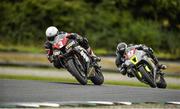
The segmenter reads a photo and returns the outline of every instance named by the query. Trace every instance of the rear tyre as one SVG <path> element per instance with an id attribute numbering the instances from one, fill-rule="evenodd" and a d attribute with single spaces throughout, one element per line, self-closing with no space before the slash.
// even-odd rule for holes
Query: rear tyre
<path id="1" fill-rule="evenodd" d="M 160 76 L 160 81 L 159 81 L 156 83 L 158 88 L 163 88 L 164 90 L 167 86 L 167 84 L 163 76 Z"/>
<path id="2" fill-rule="evenodd" d="M 75 66 L 75 62 L 74 59 L 69 59 L 67 62 L 68 67 L 67 65 L 68 69 L 67 67 L 68 70 L 78 81 L 80 83 L 83 85 L 86 85 L 87 83 L 87 78 L 84 74 L 83 76 L 81 71 L 80 73 L 77 67 L 79 66 Z M 83 71 L 83 73 L 84 73 L 84 72 Z"/>
<path id="3" fill-rule="evenodd" d="M 146 82 L 153 88 L 156 88 L 156 84 L 154 80 L 149 73 L 149 71 L 148 73 L 142 65 L 139 69 L 139 70 L 141 73 Z"/>
<path id="4" fill-rule="evenodd" d="M 95 76 L 91 77 L 91 81 L 95 84 L 93 85 L 99 85 L 103 84 L 104 80 L 104 77 L 100 69 L 99 68 L 95 70 L 96 72 L 95 71 Z"/>

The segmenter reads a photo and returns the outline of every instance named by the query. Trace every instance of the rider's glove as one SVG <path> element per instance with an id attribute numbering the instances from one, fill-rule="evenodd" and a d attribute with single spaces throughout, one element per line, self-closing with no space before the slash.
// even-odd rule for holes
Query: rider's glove
<path id="1" fill-rule="evenodd" d="M 126 73 L 126 65 L 124 63 L 121 65 L 122 66 L 117 69 L 119 70 L 121 74 L 125 75 Z"/>
<path id="2" fill-rule="evenodd" d="M 126 64 L 124 63 L 122 63 L 121 67 L 124 68 L 126 68 Z"/>
<path id="3" fill-rule="evenodd" d="M 153 55 L 153 49 L 149 47 L 148 49 Z"/>
<path id="4" fill-rule="evenodd" d="M 49 63 L 50 61 L 52 63 L 54 60 L 53 56 L 51 55 L 52 56 L 48 56 Z"/>
<path id="5" fill-rule="evenodd" d="M 149 50 L 149 48 L 147 47 L 143 47 L 143 50 L 146 52 L 150 51 Z"/>
<path id="6" fill-rule="evenodd" d="M 45 49 L 52 49 L 52 44 L 50 44 L 47 40 L 44 45 Z"/>

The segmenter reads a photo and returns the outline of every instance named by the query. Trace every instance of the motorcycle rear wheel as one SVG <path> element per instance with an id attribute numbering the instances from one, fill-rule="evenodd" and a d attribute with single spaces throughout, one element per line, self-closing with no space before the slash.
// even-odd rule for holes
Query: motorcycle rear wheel
<path id="1" fill-rule="evenodd" d="M 102 85 L 104 81 L 104 77 L 102 73 L 100 68 L 98 68 L 94 71 L 96 71 L 95 74 L 96 75 L 90 78 L 93 83 L 95 84 L 93 85 Z"/>
<path id="2" fill-rule="evenodd" d="M 163 88 L 164 90 L 167 86 L 167 84 L 163 76 L 160 75 L 160 81 L 159 81 L 156 83 L 158 88 Z"/>

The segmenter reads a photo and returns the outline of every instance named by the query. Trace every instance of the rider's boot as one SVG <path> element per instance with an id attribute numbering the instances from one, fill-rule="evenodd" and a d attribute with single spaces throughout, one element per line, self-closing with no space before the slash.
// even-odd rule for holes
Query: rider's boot
<path id="1" fill-rule="evenodd" d="M 167 69 L 167 66 L 163 64 L 158 64 L 158 66 L 157 64 L 158 68 L 163 70 Z"/>
<path id="2" fill-rule="evenodd" d="M 165 70 L 167 67 L 167 66 L 163 64 L 159 64 L 159 62 L 157 58 L 158 57 L 156 57 L 152 54 L 150 52 L 150 55 L 154 61 L 155 63 L 155 64 L 158 68 L 159 69 Z"/>
<path id="3" fill-rule="evenodd" d="M 157 67 L 157 74 L 159 74 L 162 78 L 164 75 L 163 71 L 162 73 L 161 70 L 162 68 L 163 70 L 167 68 L 167 66 L 162 64 L 158 64 L 156 65 Z"/>
<path id="4" fill-rule="evenodd" d="M 93 60 L 93 61 L 98 62 L 102 61 L 101 60 L 101 58 L 95 55 L 91 49 L 90 46 L 87 50 L 88 52 L 91 56 Z"/>
<path id="5" fill-rule="evenodd" d="M 168 67 L 166 65 L 160 64 L 159 63 L 159 62 L 156 56 L 155 57 L 152 53 L 148 53 L 154 61 L 156 66 L 159 68 L 157 69 L 161 69 L 164 70 Z"/>
<path id="6" fill-rule="evenodd" d="M 101 58 L 96 56 L 97 55 L 93 55 L 93 57 L 92 55 L 93 61 L 100 62 L 101 60 Z"/>
<path id="7" fill-rule="evenodd" d="M 158 78 L 159 76 L 159 78 L 156 79 L 159 80 L 160 80 L 160 77 L 165 77 L 164 76 L 165 73 L 161 72 L 161 69 L 163 69 L 163 70 L 167 68 L 167 66 L 162 64 L 158 64 L 157 67 L 158 67 L 157 72 L 157 74 L 159 74 Z"/>

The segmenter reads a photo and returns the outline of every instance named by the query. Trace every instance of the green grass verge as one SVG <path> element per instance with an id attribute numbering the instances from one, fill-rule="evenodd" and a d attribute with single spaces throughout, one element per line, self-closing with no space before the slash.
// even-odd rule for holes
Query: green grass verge
<path id="1" fill-rule="evenodd" d="M 0 74 L 0 79 L 10 79 L 25 80 L 37 80 L 41 81 L 56 82 L 67 82 L 69 83 L 74 82 L 78 82 L 74 79 L 67 78 L 69 79 L 65 78 L 62 78 L 48 77 L 32 76 L 30 75 L 18 75 L 4 74 Z"/>
<path id="2" fill-rule="evenodd" d="M 44 52 L 44 48 L 42 44 L 42 48 L 40 45 L 40 47 L 34 46 L 30 46 L 16 45 L 4 45 L 0 44 L 0 51 L 5 52 L 18 52 L 33 53 L 43 53 Z"/>
<path id="3" fill-rule="evenodd" d="M 55 82 L 59 82 L 74 83 L 78 83 L 75 79 L 65 78 L 57 78 L 53 77 L 49 78 L 51 77 L 46 77 L 32 76 L 28 75 L 30 76 L 15 75 L 4 74 L 0 74 L 0 79 L 10 79 L 25 80 L 35 80 L 40 81 Z M 104 84 L 115 85 L 131 86 L 144 87 L 150 87 L 147 85 L 142 83 L 137 81 L 137 82 L 120 81 L 116 81 L 108 80 L 104 82 Z M 180 89 L 180 85 L 176 84 L 168 84 L 167 88 L 170 89 Z M 89 80 L 88 84 L 92 84 Z"/>
<path id="4" fill-rule="evenodd" d="M 166 52 L 167 53 L 163 52 L 156 52 L 155 54 L 158 58 L 169 59 L 175 59 L 173 60 L 178 59 L 180 58 L 179 54 L 174 54 Z"/>

